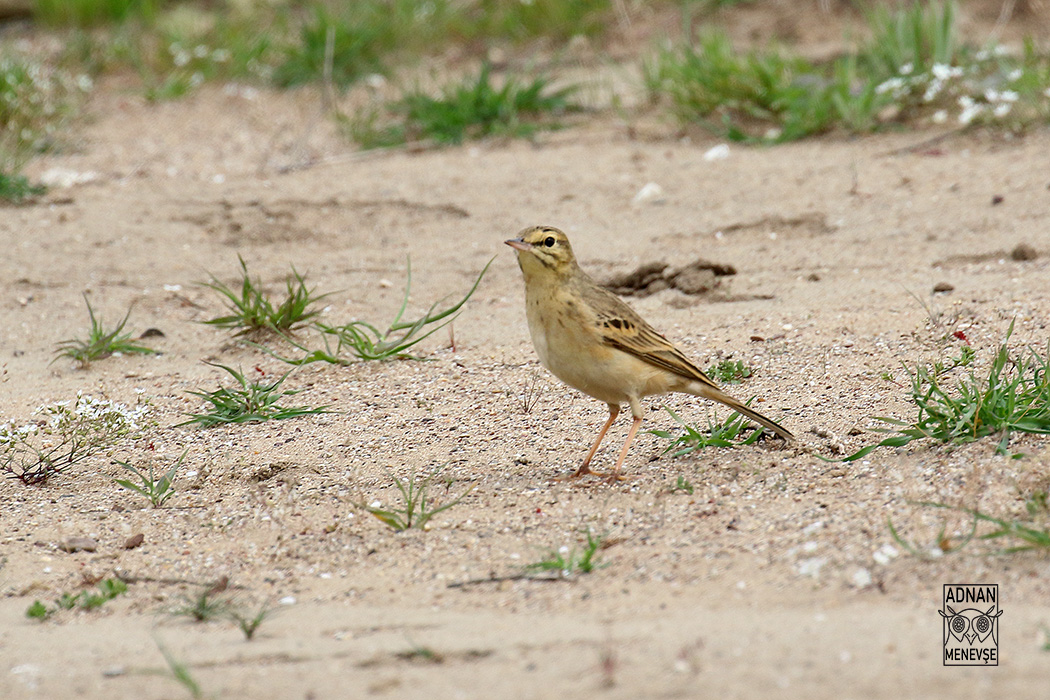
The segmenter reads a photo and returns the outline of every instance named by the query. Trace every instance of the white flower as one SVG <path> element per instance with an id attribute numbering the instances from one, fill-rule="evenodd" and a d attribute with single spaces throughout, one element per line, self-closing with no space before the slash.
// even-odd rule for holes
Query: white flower
<path id="1" fill-rule="evenodd" d="M 899 72 L 902 75 L 910 75 L 914 68 L 913 64 L 909 61 L 900 67 Z"/>
<path id="2" fill-rule="evenodd" d="M 942 109 L 943 110 L 937 110 L 932 116 L 932 121 L 937 124 L 942 124 L 946 122 L 948 118 L 948 114 L 947 111 Z"/>
<path id="3" fill-rule="evenodd" d="M 904 79 L 900 77 L 894 77 L 883 82 L 876 86 L 876 94 L 883 94 L 889 92 L 893 92 L 895 95 L 904 87 L 905 83 Z"/>
<path id="4" fill-rule="evenodd" d="M 1006 116 L 1011 110 L 1012 106 L 1010 103 L 1000 103 L 994 107 L 992 111 L 993 115 L 997 118 L 1001 118 Z"/>
<path id="5" fill-rule="evenodd" d="M 1019 69 L 1014 69 L 1007 74 L 1007 80 L 1010 82 L 1015 82 L 1023 77 L 1023 70 Z"/>

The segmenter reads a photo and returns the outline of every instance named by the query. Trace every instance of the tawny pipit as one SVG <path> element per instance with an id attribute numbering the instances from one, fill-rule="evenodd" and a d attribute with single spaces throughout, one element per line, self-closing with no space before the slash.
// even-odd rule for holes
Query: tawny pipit
<path id="1" fill-rule="evenodd" d="M 531 337 L 542 364 L 565 383 L 609 405 L 609 417 L 574 477 L 591 474 L 590 462 L 623 403 L 629 403 L 634 421 L 609 478 L 619 478 L 621 467 L 643 418 L 642 397 L 671 392 L 684 392 L 720 402 L 790 441 L 794 438 L 789 431 L 724 393 L 712 380 L 619 298 L 597 284 L 578 265 L 566 235 L 555 227 L 529 227 L 505 244 L 515 248 L 525 282 L 527 319 Z"/>

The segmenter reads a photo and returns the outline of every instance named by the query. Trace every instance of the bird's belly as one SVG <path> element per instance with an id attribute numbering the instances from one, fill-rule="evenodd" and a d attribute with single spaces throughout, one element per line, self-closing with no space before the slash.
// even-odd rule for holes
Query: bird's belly
<path id="1" fill-rule="evenodd" d="M 537 319 L 530 319 L 530 330 L 535 348 L 542 364 L 563 382 L 601 401 L 612 404 L 623 404 L 634 398 L 666 392 L 664 374 L 651 365 L 625 352 L 596 342 L 564 326 L 551 328 Z"/>

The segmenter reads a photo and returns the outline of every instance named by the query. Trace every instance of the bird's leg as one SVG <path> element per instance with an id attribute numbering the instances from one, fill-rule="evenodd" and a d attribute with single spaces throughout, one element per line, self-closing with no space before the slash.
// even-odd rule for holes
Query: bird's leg
<path id="1" fill-rule="evenodd" d="M 618 415 L 620 411 L 619 405 L 613 404 L 608 404 L 609 408 L 609 417 L 599 433 L 591 448 L 580 467 L 572 474 L 570 478 L 575 478 L 589 474 L 597 474 L 589 469 L 589 465 L 608 430 Z"/>
<path id="2" fill-rule="evenodd" d="M 633 421 L 622 449 L 615 465 L 611 473 L 607 475 L 608 480 L 613 481 L 619 481 L 625 479 L 621 474 L 621 467 L 628 453 L 631 444 L 643 420 L 642 416 L 635 414 L 633 417 Z"/>

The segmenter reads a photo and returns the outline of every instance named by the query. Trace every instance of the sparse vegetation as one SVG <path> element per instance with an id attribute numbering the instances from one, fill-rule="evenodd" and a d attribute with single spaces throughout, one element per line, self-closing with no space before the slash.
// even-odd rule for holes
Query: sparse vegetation
<path id="1" fill-rule="evenodd" d="M 258 608 L 254 614 L 249 615 L 236 606 L 231 604 L 228 610 L 227 615 L 238 627 L 247 641 L 251 641 L 262 623 L 272 615 L 275 609 L 267 603 L 263 603 Z"/>
<path id="2" fill-rule="evenodd" d="M 132 333 L 125 333 L 124 329 L 131 312 L 130 308 L 122 320 L 112 330 L 107 330 L 101 320 L 97 318 L 85 293 L 84 298 L 88 309 L 91 326 L 86 340 L 77 338 L 61 341 L 56 346 L 56 359 L 63 357 L 70 358 L 84 368 L 93 361 L 106 358 L 113 355 L 156 354 L 155 350 L 142 345 L 131 337 Z"/>
<path id="3" fill-rule="evenodd" d="M 126 583 L 118 578 L 108 578 L 97 582 L 95 591 L 87 590 L 74 594 L 64 593 L 50 608 L 38 600 L 28 607 L 25 614 L 28 618 L 44 621 L 60 610 L 69 610 L 75 608 L 86 610 L 92 610 L 128 591 Z"/>
<path id="4" fill-rule="evenodd" d="M 682 429 L 683 433 L 674 433 L 662 430 L 650 430 L 649 433 L 661 438 L 670 440 L 671 444 L 663 451 L 666 453 L 676 449 L 672 457 L 679 457 L 709 447 L 732 447 L 756 443 L 763 431 L 761 428 L 748 431 L 752 423 L 739 414 L 733 413 L 725 422 L 719 423 L 709 418 L 706 431 L 701 431 L 687 424 L 673 411 L 665 405 L 665 409 Z M 746 437 L 739 439 L 745 433 Z"/>
<path id="5" fill-rule="evenodd" d="M 543 129 L 557 128 L 557 116 L 575 109 L 569 98 L 576 88 L 552 89 L 548 78 L 536 77 L 528 81 L 521 81 L 512 74 L 506 75 L 499 86 L 492 79 L 491 65 L 485 64 L 475 77 L 469 77 L 445 87 L 438 98 L 418 89 L 408 92 L 390 107 L 391 116 L 385 120 L 375 111 L 366 111 L 356 118 L 344 120 L 348 134 L 364 146 L 387 146 L 402 142 L 428 140 L 441 144 L 457 144 L 466 140 L 494 136 L 524 137 Z"/>
<path id="6" fill-rule="evenodd" d="M 260 281 L 251 279 L 244 259 L 238 256 L 242 272 L 239 292 L 232 289 L 213 276 L 212 281 L 203 284 L 219 293 L 224 299 L 230 313 L 203 322 L 207 324 L 229 329 L 238 329 L 238 335 L 267 331 L 279 333 L 289 333 L 299 328 L 319 314 L 319 310 L 310 308 L 330 294 L 317 295 L 306 284 L 305 277 L 299 274 L 293 266 L 291 275 L 286 279 L 286 297 L 275 306 L 263 290 Z"/>
<path id="7" fill-rule="evenodd" d="M 411 528 L 428 529 L 428 524 L 432 517 L 458 504 L 474 489 L 473 485 L 458 496 L 439 505 L 434 505 L 428 494 L 434 480 L 441 468 L 433 471 L 420 481 L 413 475 L 404 480 L 392 475 L 394 485 L 401 494 L 401 507 L 384 507 L 377 501 L 370 504 L 360 503 L 354 505 L 369 513 L 391 528 L 397 531 L 404 531 Z"/>
<path id="8" fill-rule="evenodd" d="M 968 366 L 973 360 L 973 351 L 966 346 L 959 358 L 932 366 L 920 365 L 913 370 L 905 367 L 911 379 L 911 398 L 919 412 L 912 422 L 882 416 L 875 419 L 894 427 L 878 428 L 874 432 L 893 434 L 876 444 L 868 446 L 847 457 L 844 461 L 860 459 L 879 447 L 900 447 L 921 439 L 932 439 L 942 443 L 960 444 L 991 436 L 998 436 L 996 452 L 1007 455 L 1011 435 L 1016 432 L 1050 434 L 1050 343 L 1042 353 L 1030 347 L 1018 353 L 1012 353 L 1007 345 L 1014 328 L 1012 322 L 985 375 L 972 368 L 955 382 L 955 387 L 948 386 L 946 380 L 956 369 Z"/>
<path id="9" fill-rule="evenodd" d="M 0 201 L 17 204 L 46 193 L 47 188 L 42 185 L 31 184 L 25 176 L 0 171 Z"/>
<path id="10" fill-rule="evenodd" d="M 66 117 L 72 112 L 71 107 L 76 94 L 90 88 L 90 80 L 83 78 L 76 80 L 68 74 L 59 72 L 36 61 L 4 49 L 0 53 L 0 171 L 8 181 L 4 187 L 16 194 L 21 188 L 22 181 L 17 179 L 23 165 L 32 155 L 49 150 L 57 143 Z"/>
<path id="11" fill-rule="evenodd" d="M 668 490 L 672 494 L 680 492 L 690 495 L 694 494 L 694 486 L 688 479 L 680 475 L 678 475 L 675 482 L 669 486 Z"/>
<path id="12" fill-rule="evenodd" d="M 752 372 L 750 368 L 741 361 L 734 361 L 726 359 L 711 365 L 706 372 L 710 377 L 722 383 L 737 384 L 741 383 L 752 376 Z"/>
<path id="13" fill-rule="evenodd" d="M 1000 554 L 1009 554 L 1031 550 L 1050 551 L 1050 531 L 1047 527 L 1020 520 L 994 516 L 977 509 L 936 502 L 919 502 L 914 505 L 924 508 L 943 509 L 968 516 L 972 519 L 969 532 L 960 535 L 955 542 L 947 534 L 943 525 L 933 545 L 925 548 L 916 545 L 904 539 L 895 527 L 892 521 L 888 521 L 888 527 L 894 540 L 908 551 L 914 555 L 927 558 L 934 552 L 945 554 L 956 552 L 964 548 L 976 538 L 982 541 L 1003 541 L 1007 546 L 994 552 Z M 994 526 L 992 530 L 977 536 L 977 532 L 981 523 L 988 523 Z"/>
<path id="14" fill-rule="evenodd" d="M 170 611 L 170 615 L 177 617 L 187 617 L 196 622 L 206 622 L 228 617 L 231 609 L 230 600 L 213 586 L 209 585 L 194 595 L 183 596 L 180 603 Z"/>
<path id="15" fill-rule="evenodd" d="M 491 264 L 491 259 L 482 270 L 467 293 L 456 303 L 443 310 L 437 310 L 442 301 L 435 302 L 424 315 L 413 321 L 402 321 L 408 305 L 411 285 L 411 262 L 407 264 L 406 284 L 402 304 L 393 321 L 384 333 L 375 326 L 365 321 L 353 321 L 341 326 L 334 326 L 322 323 L 315 324 L 324 345 L 324 349 L 310 349 L 299 341 L 285 337 L 293 346 L 305 354 L 300 358 L 291 358 L 274 355 L 283 361 L 297 365 L 303 365 L 319 361 L 343 365 L 361 361 L 384 361 L 398 359 L 420 359 L 407 353 L 413 347 L 453 321 L 461 307 L 471 298 Z"/>
<path id="16" fill-rule="evenodd" d="M 607 565 L 596 562 L 596 557 L 605 545 L 605 535 L 593 535 L 589 528 L 585 531 L 586 543 L 582 548 L 564 546 L 558 549 L 551 549 L 546 556 L 539 561 L 526 565 L 525 572 L 557 572 L 561 577 L 569 578 L 579 574 L 587 574 Z"/>
<path id="17" fill-rule="evenodd" d="M 882 7 L 868 15 L 872 38 L 853 52 L 825 63 L 812 63 L 782 48 L 737 52 L 726 34 L 719 29 L 703 29 L 696 41 L 663 49 L 645 65 L 645 82 L 654 101 L 667 100 L 682 122 L 696 123 L 727 139 L 771 143 L 790 141 L 836 129 L 864 133 L 887 126 L 908 123 L 944 124 L 953 121 L 961 127 L 980 123 L 1018 129 L 1050 118 L 1045 92 L 1050 88 L 1050 57 L 1038 53 L 1030 41 L 1022 58 L 1014 57 L 996 45 L 979 51 L 960 45 L 956 31 L 955 3 L 916 4 L 894 12 Z"/>
<path id="18" fill-rule="evenodd" d="M 195 424 L 205 428 L 221 425 L 286 419 L 329 412 L 327 406 L 315 407 L 302 406 L 288 407 L 277 405 L 282 398 L 298 394 L 301 390 L 279 390 L 293 370 L 286 373 L 275 380 L 256 382 L 248 379 L 240 372 L 228 366 L 215 363 L 206 363 L 226 371 L 234 379 L 237 385 L 231 388 L 221 387 L 213 392 L 193 391 L 187 392 L 205 400 L 208 410 L 204 413 L 191 413 L 189 419 L 178 425 Z"/>
<path id="19" fill-rule="evenodd" d="M 161 671 L 158 675 L 170 676 L 174 680 L 186 689 L 186 690 L 194 700 L 198 700 L 205 697 L 200 685 L 192 675 L 187 664 L 180 661 L 161 644 L 157 641 L 157 645 L 168 667 L 167 673 Z"/>
<path id="20" fill-rule="evenodd" d="M 137 477 L 138 483 L 125 479 L 115 479 L 116 483 L 147 498 L 154 508 L 160 508 L 175 492 L 173 481 L 187 454 L 188 449 L 182 453 L 169 470 L 159 477 L 155 477 L 152 463 L 144 473 L 127 462 L 117 461 L 115 462 Z"/>
<path id="21" fill-rule="evenodd" d="M 141 431 L 147 410 L 144 405 L 133 408 L 107 400 L 79 394 L 74 402 L 64 401 L 39 407 L 35 413 L 40 417 L 17 428 L 11 423 L 0 424 L 0 470 L 27 485 L 42 485 L 52 477 L 65 471 L 82 461 L 114 447 L 123 439 L 135 436 Z"/>

